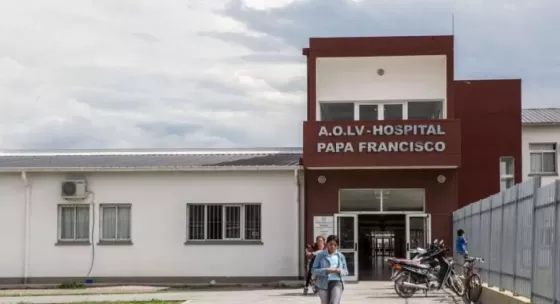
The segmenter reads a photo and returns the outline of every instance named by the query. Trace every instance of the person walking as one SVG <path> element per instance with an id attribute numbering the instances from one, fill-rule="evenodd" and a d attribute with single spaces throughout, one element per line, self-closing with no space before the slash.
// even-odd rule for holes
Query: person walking
<path id="1" fill-rule="evenodd" d="M 341 299 L 344 288 L 343 276 L 347 276 L 348 272 L 346 260 L 344 255 L 338 251 L 339 239 L 334 235 L 330 235 L 326 241 L 326 250 L 322 251 L 317 254 L 312 266 L 312 273 L 316 278 L 316 284 L 319 291 L 319 297 L 321 301 L 321 304 L 340 304 Z"/>
<path id="2" fill-rule="evenodd" d="M 318 235 L 316 239 L 315 243 L 313 246 L 309 246 L 306 251 L 306 256 L 308 260 L 309 265 L 305 284 L 304 289 L 304 294 L 307 294 L 311 279 L 312 275 L 312 266 L 317 254 L 325 249 L 325 239 L 322 235 Z"/>

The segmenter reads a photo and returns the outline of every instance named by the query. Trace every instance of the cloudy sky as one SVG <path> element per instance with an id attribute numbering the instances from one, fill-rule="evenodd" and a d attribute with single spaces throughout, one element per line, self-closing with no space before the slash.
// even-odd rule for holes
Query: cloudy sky
<path id="1" fill-rule="evenodd" d="M 301 146 L 301 128 L 305 113 L 305 62 L 300 50 L 307 45 L 308 37 L 336 36 L 443 35 L 452 33 L 451 14 L 455 10 L 456 60 L 456 78 L 523 78 L 523 101 L 525 107 L 560 107 L 560 41 L 560 0 L 509 1 L 505 0 L 397 0 L 48 0 L 0 0 L 0 149 L 200 147 Z"/>

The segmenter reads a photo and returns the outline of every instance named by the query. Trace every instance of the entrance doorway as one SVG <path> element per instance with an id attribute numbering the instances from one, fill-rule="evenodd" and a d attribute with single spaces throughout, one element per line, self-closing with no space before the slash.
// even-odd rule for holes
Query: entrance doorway
<path id="1" fill-rule="evenodd" d="M 404 214 L 386 215 L 358 214 L 359 251 L 358 255 L 359 265 L 359 280 L 388 280 L 391 275 L 391 271 L 387 267 L 384 262 L 387 257 L 404 257 L 406 253 L 405 239 L 406 235 L 405 231 L 406 227 L 406 217 Z"/>
<path id="2" fill-rule="evenodd" d="M 353 213 L 335 214 L 334 229 L 340 240 L 339 250 L 346 257 L 349 274 L 346 280 L 350 281 L 365 280 L 389 280 L 391 273 L 384 262 L 387 257 L 410 257 L 410 251 L 418 247 L 425 248 L 431 238 L 430 228 L 431 224 L 429 214 L 419 213 L 408 214 L 404 213 L 397 214 Z"/>
<path id="3" fill-rule="evenodd" d="M 425 213 L 425 189 L 361 189 L 339 189 L 339 214 L 335 214 L 334 229 L 340 240 L 339 250 L 346 256 L 349 272 L 348 281 L 357 280 L 385 280 L 390 278 L 390 273 L 383 262 L 388 257 L 410 257 L 410 250 L 420 246 L 424 248 L 431 237 L 430 228 L 431 224 L 429 215 Z"/>

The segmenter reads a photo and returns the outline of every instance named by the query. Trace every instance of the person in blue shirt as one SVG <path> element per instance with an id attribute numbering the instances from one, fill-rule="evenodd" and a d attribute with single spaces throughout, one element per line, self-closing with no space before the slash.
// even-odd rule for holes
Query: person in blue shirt
<path id="1" fill-rule="evenodd" d="M 468 255 L 467 244 L 467 239 L 466 239 L 464 230 L 460 229 L 457 231 L 456 248 L 457 253 L 464 257 L 466 257 Z"/>
<path id="2" fill-rule="evenodd" d="M 338 251 L 339 241 L 335 235 L 330 235 L 326 241 L 327 245 L 325 250 L 319 252 L 316 256 L 312 266 L 312 272 L 315 277 L 316 275 L 316 285 L 319 290 L 319 297 L 321 301 L 321 304 L 339 304 L 341 299 L 342 293 L 344 289 L 343 277 L 348 275 L 347 263 L 344 255 Z"/>

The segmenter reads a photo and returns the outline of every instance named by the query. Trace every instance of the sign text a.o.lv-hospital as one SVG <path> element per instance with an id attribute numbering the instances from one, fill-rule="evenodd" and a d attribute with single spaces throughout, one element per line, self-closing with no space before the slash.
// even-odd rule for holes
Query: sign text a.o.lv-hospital
<path id="1" fill-rule="evenodd" d="M 316 148 L 316 153 L 350 153 L 354 152 L 367 153 L 418 152 L 441 153 L 446 151 L 446 143 L 444 140 L 446 133 L 441 124 L 404 124 L 400 125 L 351 125 L 341 126 L 337 125 L 329 126 L 321 126 L 318 131 L 317 137 Z M 424 136 L 428 140 L 422 140 Z M 436 139 L 441 136 L 441 140 Z M 390 140 L 384 140 L 385 137 Z"/>

